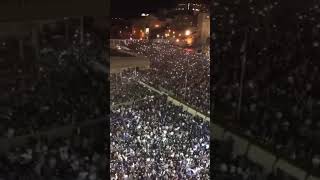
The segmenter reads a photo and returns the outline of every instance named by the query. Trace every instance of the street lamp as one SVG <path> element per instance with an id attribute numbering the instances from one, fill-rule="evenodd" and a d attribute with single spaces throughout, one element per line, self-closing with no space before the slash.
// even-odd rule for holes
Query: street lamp
<path id="1" fill-rule="evenodd" d="M 186 30 L 185 33 L 186 36 L 188 36 L 192 33 L 191 32 L 190 30 Z"/>

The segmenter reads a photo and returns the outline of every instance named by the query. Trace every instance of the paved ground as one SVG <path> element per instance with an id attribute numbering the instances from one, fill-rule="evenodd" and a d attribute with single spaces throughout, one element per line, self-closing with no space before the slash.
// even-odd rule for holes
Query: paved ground
<path id="1" fill-rule="evenodd" d="M 133 68 L 137 67 L 141 69 L 145 69 L 150 67 L 150 62 L 148 58 L 144 57 L 125 57 L 111 56 L 110 69 L 111 73 L 116 73 L 121 71 L 122 69 Z"/>

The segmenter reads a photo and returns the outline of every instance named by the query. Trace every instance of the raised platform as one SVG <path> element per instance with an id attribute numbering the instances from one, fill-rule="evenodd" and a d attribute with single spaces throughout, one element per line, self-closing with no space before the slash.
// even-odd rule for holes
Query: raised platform
<path id="1" fill-rule="evenodd" d="M 138 55 L 131 52 L 127 52 L 122 50 L 114 49 L 110 49 L 110 73 L 118 73 L 126 69 L 133 68 L 146 69 L 150 68 L 150 62 L 148 58 L 143 56 Z"/>

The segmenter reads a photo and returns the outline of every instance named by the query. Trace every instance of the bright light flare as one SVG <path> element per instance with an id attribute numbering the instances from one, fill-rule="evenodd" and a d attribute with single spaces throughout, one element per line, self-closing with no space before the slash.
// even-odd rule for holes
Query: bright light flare
<path id="1" fill-rule="evenodd" d="M 186 37 L 187 36 L 191 35 L 191 31 L 190 30 L 186 30 L 185 33 Z"/>

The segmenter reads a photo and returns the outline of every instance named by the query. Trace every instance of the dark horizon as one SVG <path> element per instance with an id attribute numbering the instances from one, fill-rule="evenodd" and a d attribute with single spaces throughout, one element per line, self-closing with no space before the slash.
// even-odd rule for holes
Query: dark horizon
<path id="1" fill-rule="evenodd" d="M 123 18 L 134 17 L 138 16 L 142 13 L 154 13 L 158 11 L 159 9 L 163 8 L 167 9 L 175 7 L 176 3 L 176 0 L 152 0 L 154 1 L 146 0 L 137 0 L 133 1 L 121 0 L 115 0 L 111 2 L 111 17 L 119 17 Z"/>
<path id="2" fill-rule="evenodd" d="M 111 3 L 111 17 L 127 18 L 140 16 L 141 13 L 154 13 L 156 12 L 160 9 L 170 9 L 175 7 L 178 3 L 185 2 L 192 2 L 209 3 L 209 0 L 152 0 L 154 1 L 146 0 L 136 0 L 132 1 L 122 0 L 113 0 Z"/>

